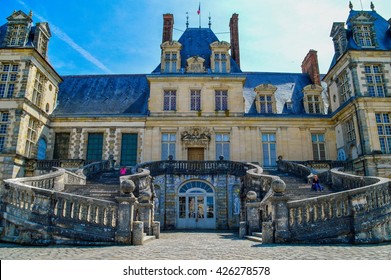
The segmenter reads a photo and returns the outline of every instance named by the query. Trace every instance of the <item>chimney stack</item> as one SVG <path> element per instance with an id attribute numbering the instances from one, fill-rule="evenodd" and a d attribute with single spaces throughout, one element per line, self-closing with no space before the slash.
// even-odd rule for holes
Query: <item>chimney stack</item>
<path id="1" fill-rule="evenodd" d="M 230 41 L 231 47 L 231 56 L 235 62 L 236 62 L 240 69 L 240 60 L 239 43 L 238 24 L 238 14 L 234 13 L 231 18 L 230 21 L 229 25 L 230 29 L 230 37 L 231 43 Z"/>
<path id="2" fill-rule="evenodd" d="M 313 84 L 321 86 L 319 68 L 317 55 L 317 51 L 311 49 L 306 56 L 303 61 L 301 66 L 302 68 L 302 73 L 305 73 L 309 75 L 311 80 Z"/>
<path id="3" fill-rule="evenodd" d="M 162 43 L 166 42 L 167 41 L 172 41 L 173 35 L 173 31 L 174 19 L 173 14 L 164 14 L 163 17 L 163 30 Z"/>

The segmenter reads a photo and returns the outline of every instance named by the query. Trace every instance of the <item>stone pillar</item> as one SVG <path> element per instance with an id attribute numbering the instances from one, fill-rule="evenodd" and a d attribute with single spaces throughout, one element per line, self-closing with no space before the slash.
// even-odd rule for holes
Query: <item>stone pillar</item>
<path id="1" fill-rule="evenodd" d="M 144 225 L 144 232 L 148 235 L 152 235 L 153 230 L 152 227 L 153 218 L 152 216 L 153 204 L 151 203 L 139 203 L 137 206 L 139 218 L 139 221 L 142 221 Z"/>
<path id="2" fill-rule="evenodd" d="M 144 227 L 143 222 L 139 221 L 135 221 L 137 222 L 134 222 L 133 227 L 132 244 L 135 245 L 143 245 L 144 237 L 144 230 L 143 232 Z"/>
<path id="3" fill-rule="evenodd" d="M 160 238 L 160 222 L 156 221 L 154 221 L 153 224 L 153 234 L 157 240 L 158 239 Z"/>
<path id="4" fill-rule="evenodd" d="M 246 203 L 246 210 L 248 230 L 248 234 L 250 235 L 254 232 L 261 232 L 261 222 L 260 211 L 261 207 L 260 202 L 248 202 L 250 203 Z"/>
<path id="5" fill-rule="evenodd" d="M 244 238 L 244 237 L 247 233 L 247 231 L 246 222 L 240 222 L 239 229 L 239 238 Z"/>
<path id="6" fill-rule="evenodd" d="M 284 196 L 284 191 L 285 193 L 286 186 L 284 181 L 280 179 L 277 179 L 272 182 L 271 186 L 274 192 L 273 196 L 270 198 L 272 206 L 272 220 L 274 227 L 274 243 L 284 243 L 290 239 L 289 222 L 288 220 L 289 216 L 288 209 L 287 205 L 288 197 Z M 269 231 L 270 234 L 270 228 Z"/>
<path id="7" fill-rule="evenodd" d="M 274 229 L 273 222 L 269 221 L 270 222 L 263 222 L 262 225 L 262 244 L 270 244 L 274 243 Z"/>
<path id="8" fill-rule="evenodd" d="M 136 202 L 136 198 L 127 196 L 129 197 L 115 197 L 119 204 L 118 207 L 118 222 L 117 231 L 115 235 L 116 242 L 126 244 L 131 244 L 132 240 L 132 229 L 134 213 L 134 206 Z"/>

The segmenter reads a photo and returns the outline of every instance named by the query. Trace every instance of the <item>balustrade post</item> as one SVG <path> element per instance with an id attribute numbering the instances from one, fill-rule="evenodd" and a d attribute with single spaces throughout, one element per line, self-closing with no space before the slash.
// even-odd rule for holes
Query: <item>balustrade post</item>
<path id="1" fill-rule="evenodd" d="M 132 227 L 134 223 L 133 221 L 134 213 L 134 207 L 137 199 L 134 197 L 115 197 L 119 204 L 118 207 L 118 223 L 116 232 L 115 237 L 116 242 L 124 244 L 131 244 L 132 240 Z"/>
<path id="2" fill-rule="evenodd" d="M 289 222 L 289 213 L 287 205 L 288 197 L 284 196 L 284 191 L 285 193 L 286 186 L 284 181 L 280 179 L 276 179 L 272 182 L 271 186 L 274 192 L 273 196 L 270 199 L 272 206 L 272 218 L 274 229 L 273 228 L 274 234 L 274 243 L 284 243 L 290 240 Z M 265 225 L 265 230 L 268 229 L 266 228 L 271 225 Z"/>

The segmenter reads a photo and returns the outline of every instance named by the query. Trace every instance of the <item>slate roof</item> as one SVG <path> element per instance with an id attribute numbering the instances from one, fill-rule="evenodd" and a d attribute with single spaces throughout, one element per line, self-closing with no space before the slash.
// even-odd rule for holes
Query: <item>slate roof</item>
<path id="1" fill-rule="evenodd" d="M 391 33 L 389 29 L 390 23 L 381 16 L 375 11 L 359 11 L 351 10 L 349 14 L 348 18 L 346 22 L 347 28 L 346 32 L 347 38 L 347 50 L 391 50 Z M 374 19 L 374 26 L 376 38 L 376 43 L 377 43 L 376 47 L 372 48 L 364 47 L 357 45 L 353 37 L 352 24 L 351 20 L 355 17 L 361 15 L 359 14 L 364 14 L 368 15 Z M 338 62 L 338 57 L 334 54 L 330 67 L 330 69 Z"/>
<path id="2" fill-rule="evenodd" d="M 209 28 L 187 28 L 178 41 L 178 42 L 182 44 L 181 57 L 181 68 L 186 69 L 186 60 L 191 57 L 196 56 L 201 57 L 205 59 L 205 69 L 211 69 L 210 60 L 211 53 L 210 44 L 219 40 L 212 30 Z M 231 58 L 230 62 L 231 64 L 231 69 L 230 73 L 242 73 L 236 62 Z M 161 73 L 161 66 L 159 63 L 158 67 L 151 73 Z M 177 75 L 179 73 L 173 73 Z"/>
<path id="3" fill-rule="evenodd" d="M 148 111 L 149 86 L 146 75 L 90 75 L 86 76 L 64 76 L 59 88 L 58 99 L 58 104 L 52 115 L 54 116 L 107 115 L 132 115 L 143 116 L 147 115 Z"/>
<path id="4" fill-rule="evenodd" d="M 278 113 L 282 113 L 305 114 L 302 98 L 303 100 L 303 93 L 302 91 L 305 86 L 312 84 L 312 83 L 308 74 L 296 73 L 283 73 L 261 72 L 245 72 L 247 78 L 244 87 L 243 92 L 245 100 L 245 112 L 249 115 L 259 115 L 256 110 L 254 99 L 256 95 L 254 88 L 261 84 L 271 84 L 277 88 L 275 95 L 276 99 Z M 292 100 L 292 112 L 282 111 L 287 100 Z"/>
<path id="5" fill-rule="evenodd" d="M 1 26 L 0 27 L 0 47 L 4 46 L 3 45 L 4 40 L 6 35 L 8 24 L 7 22 L 6 24 L 5 24 Z"/>

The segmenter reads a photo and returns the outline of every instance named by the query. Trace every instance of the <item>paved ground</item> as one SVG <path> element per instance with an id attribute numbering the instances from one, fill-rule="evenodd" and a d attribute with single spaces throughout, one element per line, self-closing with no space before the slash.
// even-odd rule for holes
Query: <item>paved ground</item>
<path id="1" fill-rule="evenodd" d="M 107 260 L 129 260 L 133 259 L 146 260 L 178 260 L 201 259 L 228 260 L 232 259 L 239 260 L 250 260 L 254 259 L 271 260 L 349 260 L 391 260 L 391 243 L 376 245 L 322 245 L 318 246 L 310 245 L 264 245 L 247 240 L 239 239 L 236 233 L 228 232 L 162 232 L 160 239 L 151 241 L 142 246 L 117 246 L 95 247 L 61 246 L 38 247 L 24 246 L 4 243 L 0 243 L 0 259 L 5 260 L 15 259 L 20 260 L 30 259 L 41 260 L 58 260 L 62 259 L 71 260 L 96 260 L 100 259 Z"/>

